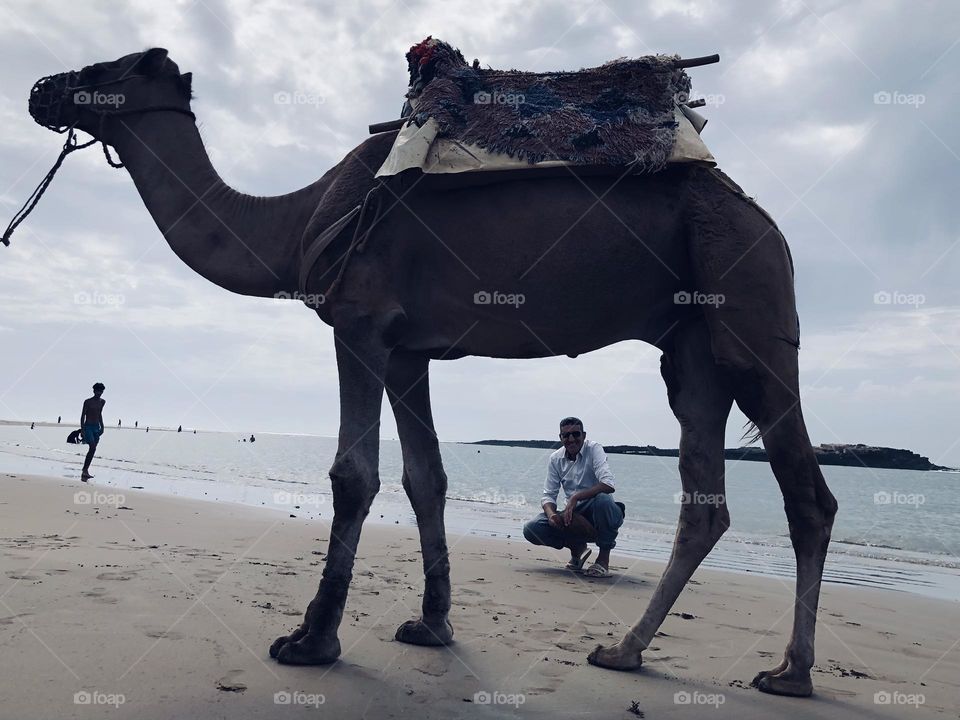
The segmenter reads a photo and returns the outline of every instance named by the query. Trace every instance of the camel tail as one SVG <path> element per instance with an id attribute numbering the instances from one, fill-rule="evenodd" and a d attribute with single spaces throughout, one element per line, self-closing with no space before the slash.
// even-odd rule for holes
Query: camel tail
<path id="1" fill-rule="evenodd" d="M 740 440 L 742 442 L 746 441 L 747 445 L 752 445 L 762 438 L 762 433 L 754 422 L 748 421 L 744 426 L 744 432 Z"/>

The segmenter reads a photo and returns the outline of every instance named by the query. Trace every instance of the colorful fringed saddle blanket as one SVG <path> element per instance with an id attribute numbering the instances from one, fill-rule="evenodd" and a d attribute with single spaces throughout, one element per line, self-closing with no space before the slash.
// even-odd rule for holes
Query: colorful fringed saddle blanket
<path id="1" fill-rule="evenodd" d="M 394 175 L 412 167 L 431 174 L 576 165 L 655 173 L 671 162 L 715 163 L 683 108 L 690 95 L 690 79 L 676 56 L 659 55 L 613 61 L 599 67 L 572 72 L 538 73 L 481 69 L 478 61 L 468 65 L 461 53 L 446 43 L 429 37 L 406 53 L 411 80 L 407 95 L 409 123 L 400 131 L 393 150 L 377 176 Z"/>

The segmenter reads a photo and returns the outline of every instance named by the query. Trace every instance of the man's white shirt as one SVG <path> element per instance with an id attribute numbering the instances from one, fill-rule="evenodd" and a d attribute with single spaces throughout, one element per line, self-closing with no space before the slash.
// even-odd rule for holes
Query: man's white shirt
<path id="1" fill-rule="evenodd" d="M 606 454 L 602 445 L 586 438 L 583 445 L 574 462 L 566 458 L 566 450 L 563 446 L 550 456 L 541 505 L 550 502 L 555 504 L 561 487 L 564 491 L 566 501 L 577 491 L 588 489 L 600 482 L 615 488 L 613 475 L 609 468 Z"/>

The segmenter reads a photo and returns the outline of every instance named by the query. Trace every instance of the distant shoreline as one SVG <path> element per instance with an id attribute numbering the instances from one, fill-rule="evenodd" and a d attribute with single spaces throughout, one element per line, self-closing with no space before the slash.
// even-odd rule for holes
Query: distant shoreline
<path id="1" fill-rule="evenodd" d="M 933 464 L 927 458 L 908 450 L 855 444 L 824 444 L 813 448 L 820 465 L 927 471 L 952 471 L 957 469 Z M 679 449 L 664 449 L 654 446 L 604 445 L 607 454 L 622 454 L 661 457 L 679 457 Z M 559 449 L 559 441 L 537 440 L 482 440 L 461 444 L 534 448 L 539 449 Z M 724 450 L 725 459 L 767 462 L 768 458 L 765 449 L 757 447 L 741 447 Z"/>

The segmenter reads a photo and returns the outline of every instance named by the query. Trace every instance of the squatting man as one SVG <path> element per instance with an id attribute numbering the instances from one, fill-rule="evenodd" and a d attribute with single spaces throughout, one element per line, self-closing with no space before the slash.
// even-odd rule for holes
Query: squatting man
<path id="1" fill-rule="evenodd" d="M 525 524 L 523 532 L 526 539 L 536 545 L 546 545 L 557 549 L 570 548 L 572 558 L 565 568 L 592 578 L 610 578 L 610 551 L 615 547 L 618 531 L 624 520 L 625 510 L 623 504 L 614 502 L 615 481 L 602 445 L 586 438 L 582 421 L 575 417 L 566 417 L 560 423 L 560 438 L 563 446 L 550 456 L 542 501 L 543 511 Z M 592 551 L 587 547 L 587 542 L 595 542 L 599 547 L 598 559 L 587 570 L 582 569 Z M 563 510 L 557 510 L 557 500 L 560 488 L 564 489 L 565 503 Z"/>

